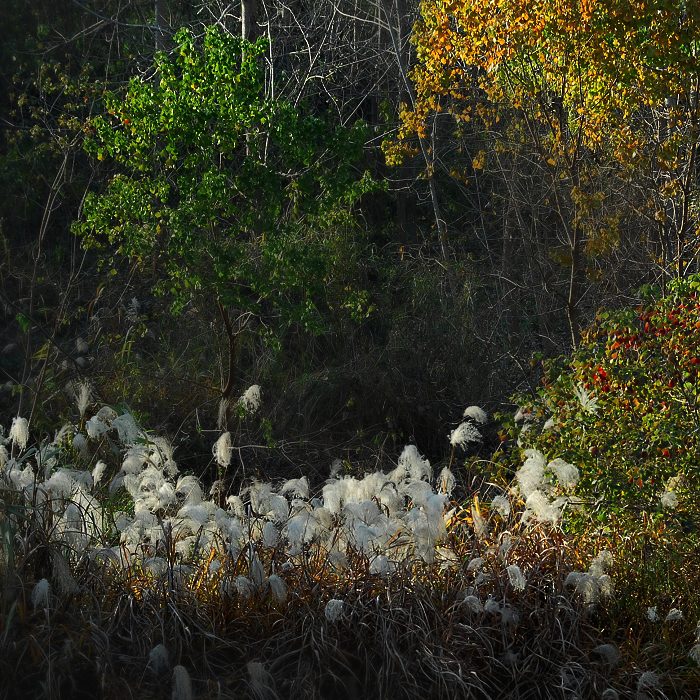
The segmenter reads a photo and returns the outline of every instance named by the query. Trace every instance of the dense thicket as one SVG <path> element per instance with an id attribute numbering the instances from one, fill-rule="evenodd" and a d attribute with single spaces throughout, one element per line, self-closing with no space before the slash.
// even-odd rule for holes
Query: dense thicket
<path id="1" fill-rule="evenodd" d="M 525 697 L 698 697 L 700 660 L 698 537 L 700 250 L 700 8 L 683 0 L 247 0 L 6 0 L 0 7 L 0 334 L 0 695 L 63 697 Z"/>
<path id="2" fill-rule="evenodd" d="M 633 1 L 606 7 L 564 2 L 490 4 L 474 2 L 357 2 L 346 8 L 331 2 L 179 2 L 175 0 L 27 3 L 4 3 L 0 175 L 6 195 L 0 207 L 5 254 L 2 269 L 4 414 L 29 413 L 40 431 L 43 417 L 66 403 L 66 383 L 88 377 L 107 402 L 127 401 L 173 435 L 216 423 L 221 396 L 260 382 L 265 388 L 266 424 L 244 426 L 252 442 L 287 440 L 309 450 L 346 440 L 350 450 L 373 439 L 377 445 L 412 438 L 435 457 L 445 452 L 442 428 L 466 401 L 501 407 L 513 392 L 538 380 L 536 357 L 556 355 L 574 343 L 598 307 L 630 304 L 641 285 L 686 275 L 696 269 L 697 203 L 697 19 L 694 8 L 670 1 L 653 10 Z M 209 24 L 232 36 L 267 40 L 257 59 L 263 100 L 287 105 L 330 129 L 350 129 L 361 120 L 366 126 L 364 153 L 352 168 L 387 186 L 353 203 L 354 229 L 328 231 L 320 250 L 336 267 L 307 268 L 326 289 L 323 324 L 310 324 L 272 302 L 273 278 L 264 290 L 257 261 L 257 290 L 238 287 L 232 274 L 225 303 L 180 303 L 179 314 L 171 315 L 171 298 L 154 295 L 153 288 L 200 290 L 205 258 L 189 269 L 181 253 L 153 237 L 150 254 L 119 241 L 120 215 L 103 208 L 102 226 L 118 252 L 105 267 L 102 254 L 83 251 L 70 226 L 94 219 L 96 198 L 115 185 L 115 157 L 131 160 L 148 119 L 142 109 L 134 125 L 109 116 L 135 79 L 156 95 L 165 62 L 153 63 L 154 54 L 179 52 L 175 31 L 186 26 L 197 46 Z M 263 236 L 263 217 L 251 222 L 258 203 L 281 212 L 259 186 L 222 179 L 219 186 L 243 189 L 228 196 L 208 182 L 209 204 L 170 225 L 201 241 L 204 209 L 222 232 L 230 230 L 236 200 L 250 209 L 235 222 L 240 236 Z M 185 162 L 170 140 L 163 115 L 149 147 L 178 177 Z M 95 126 L 105 117 L 101 140 L 134 133 L 134 147 L 93 148 Z M 316 303 L 299 288 L 282 305 L 301 311 Z M 201 122 L 171 121 L 171 130 L 207 129 L 205 112 Z M 162 218 L 174 201 L 141 203 Z M 268 157 L 259 135 L 240 148 Z M 280 163 L 272 164 L 288 186 L 297 176 Z M 287 188 L 284 217 L 301 200 Z M 228 278 L 223 256 L 212 263 L 220 280 Z M 287 459 L 274 450 L 258 457 L 267 464 Z M 141 151 L 139 169 L 157 167 Z M 207 160 L 213 164 L 216 147 L 210 139 Z"/>

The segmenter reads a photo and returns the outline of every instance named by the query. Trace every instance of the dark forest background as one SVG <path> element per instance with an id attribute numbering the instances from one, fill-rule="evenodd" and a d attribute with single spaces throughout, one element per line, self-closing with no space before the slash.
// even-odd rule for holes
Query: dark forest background
<path id="1" fill-rule="evenodd" d="M 271 476 L 289 468 L 323 471 L 338 452 L 358 463 L 411 441 L 434 460 L 450 450 L 444 427 L 456 424 L 465 405 L 480 404 L 490 411 L 510 410 L 510 396 L 537 386 L 542 359 L 566 352 L 599 309 L 630 306 L 644 285 L 661 284 L 673 273 L 673 261 L 657 253 L 659 222 L 639 210 L 636 183 L 607 177 L 604 162 L 596 173 L 608 190 L 595 215 L 607 223 L 616 214 L 614 232 L 578 249 L 576 295 L 571 297 L 573 261 L 561 237 L 562 213 L 550 202 L 551 186 L 532 154 L 522 149 L 498 154 L 484 168 L 473 164 L 494 139 L 476 125 L 458 129 L 436 119 L 430 135 L 433 161 L 429 178 L 419 154 L 397 166 L 387 166 L 381 143 L 396 136 L 400 111 L 409 99 L 408 74 L 416 59 L 410 35 L 419 8 L 412 0 L 336 3 L 331 0 L 202 1 L 158 0 L 5 0 L 0 8 L 0 242 L 0 333 L 0 423 L 25 414 L 38 436 L 56 429 L 56 415 L 70 415 L 74 382 L 88 379 L 96 396 L 110 405 L 127 404 L 147 425 L 165 432 L 184 448 L 179 460 L 194 467 L 209 454 L 225 388 L 234 399 L 253 383 L 263 386 L 263 409 L 256 418 L 225 417 L 240 446 L 255 446 L 239 454 L 249 467 Z M 356 172 L 368 171 L 379 186 L 353 204 L 354 221 L 340 291 L 351 289 L 358 304 L 334 303 L 332 283 L 313 326 L 263 313 L 242 316 L 231 307 L 229 319 L 244 324 L 230 333 L 213 299 L 194 297 L 175 311 L 168 296 L 153 293 L 162 271 L 156 255 L 146 263 L 105 249 L 85 249 L 75 231 L 87 193 L 101 191 L 113 172 L 83 149 L 90 119 L 105 112 L 105 91 L 122 91 L 133 76 L 150 79 L 155 52 L 173 50 L 175 30 L 187 26 L 197 38 L 212 24 L 234 36 L 269 39 L 263 62 L 269 92 L 341 128 L 364 121 L 366 138 Z"/>

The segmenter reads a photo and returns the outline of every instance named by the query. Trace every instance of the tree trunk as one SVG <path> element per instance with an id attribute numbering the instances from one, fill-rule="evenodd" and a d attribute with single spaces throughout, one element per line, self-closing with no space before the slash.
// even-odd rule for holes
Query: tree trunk
<path id="1" fill-rule="evenodd" d="M 258 37 L 258 29 L 256 21 L 257 9 L 257 0 L 241 0 L 241 35 L 244 40 L 253 41 Z"/>

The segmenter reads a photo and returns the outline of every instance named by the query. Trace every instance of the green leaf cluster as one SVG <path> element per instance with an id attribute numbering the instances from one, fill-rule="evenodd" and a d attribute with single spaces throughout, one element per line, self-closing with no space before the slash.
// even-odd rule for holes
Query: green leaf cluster
<path id="1" fill-rule="evenodd" d="M 125 92 L 105 95 L 105 112 L 86 126 L 85 150 L 111 167 L 107 186 L 86 196 L 82 219 L 74 226 L 86 245 L 110 250 L 112 263 L 124 255 L 152 274 L 155 291 L 169 294 L 177 310 L 193 299 L 218 300 L 226 306 L 311 327 L 318 325 L 336 279 L 356 298 L 359 291 L 346 279 L 360 255 L 356 208 L 362 196 L 378 187 L 372 176 L 359 170 L 365 138 L 365 125 L 335 126 L 327 118 L 307 113 L 302 107 L 272 97 L 264 65 L 265 41 L 247 42 L 210 27 L 200 41 L 188 30 L 177 32 L 174 51 L 157 55 L 151 74 L 132 78 Z"/>

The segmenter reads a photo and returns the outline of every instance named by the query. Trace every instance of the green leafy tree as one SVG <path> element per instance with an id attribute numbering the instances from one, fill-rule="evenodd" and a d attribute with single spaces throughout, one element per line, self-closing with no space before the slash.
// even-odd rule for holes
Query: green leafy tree
<path id="1" fill-rule="evenodd" d="M 346 307 L 354 315 L 365 313 L 364 297 L 351 273 L 359 257 L 355 208 L 360 197 L 378 187 L 367 172 L 358 172 L 365 136 L 363 124 L 335 128 L 323 117 L 306 114 L 300 107 L 271 97 L 263 62 L 266 45 L 262 39 L 251 43 L 210 27 L 200 43 L 187 29 L 175 35 L 175 48 L 170 54 L 158 53 L 150 76 L 132 78 L 125 93 L 108 93 L 105 98 L 106 113 L 87 123 L 85 149 L 99 160 L 108 162 L 114 170 L 105 188 L 86 197 L 82 219 L 74 226 L 86 245 L 111 250 L 112 258 L 125 256 L 153 276 L 154 291 L 170 295 L 176 312 L 192 302 L 218 308 L 229 339 L 230 365 L 224 396 L 231 394 L 235 378 L 236 346 L 245 319 L 257 318 L 264 328 L 279 330 L 294 323 L 315 331 L 323 326 L 324 311 Z"/>

